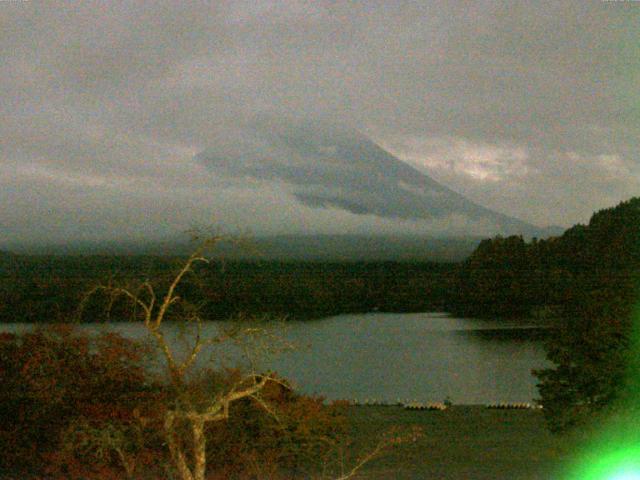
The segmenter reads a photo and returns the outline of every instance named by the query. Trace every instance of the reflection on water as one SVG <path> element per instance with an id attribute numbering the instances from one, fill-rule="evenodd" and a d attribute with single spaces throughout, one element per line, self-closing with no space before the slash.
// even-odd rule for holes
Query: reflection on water
<path id="1" fill-rule="evenodd" d="M 303 392 L 322 395 L 330 399 L 374 399 L 387 402 L 400 400 L 441 401 L 448 397 L 455 403 L 528 402 L 537 397 L 536 380 L 530 373 L 532 369 L 547 366 L 542 343 L 545 331 L 537 328 L 480 320 L 454 318 L 441 313 L 398 314 L 373 313 L 354 315 L 342 315 L 312 322 L 290 322 L 284 333 L 287 339 L 298 345 L 297 349 L 283 354 L 262 356 L 261 366 L 275 371 L 289 379 Z M 125 323 L 108 326 L 82 325 L 83 329 L 95 331 L 110 327 L 132 338 L 146 338 L 142 324 Z M 167 333 L 176 347 L 185 352 L 189 346 L 189 335 L 174 325 L 167 325 Z M 237 352 L 227 349 L 209 352 L 218 364 L 232 365 L 237 359 Z M 213 322 L 205 326 L 205 335 L 214 335 L 221 323 Z M 30 328 L 22 325 L 3 325 L 3 331 Z"/>
<path id="2" fill-rule="evenodd" d="M 543 328 L 536 326 L 531 327 L 511 328 L 486 328 L 471 330 L 461 330 L 455 331 L 459 334 L 468 336 L 471 339 L 476 338 L 480 340 L 488 341 L 527 342 L 531 341 L 542 342 L 546 340 L 553 331 L 551 328 Z"/>

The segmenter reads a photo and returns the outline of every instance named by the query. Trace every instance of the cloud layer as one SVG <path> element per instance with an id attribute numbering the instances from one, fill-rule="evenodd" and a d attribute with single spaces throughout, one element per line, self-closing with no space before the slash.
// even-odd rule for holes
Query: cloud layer
<path id="1" fill-rule="evenodd" d="M 223 182 L 192 158 L 195 154 L 264 113 L 324 115 L 362 130 L 387 149 L 445 185 L 483 205 L 536 224 L 569 224 L 587 220 L 591 211 L 615 203 L 640 191 L 638 74 L 640 7 L 633 2 L 408 2 L 313 2 L 287 1 L 186 3 L 8 2 L 0 3 L 0 84 L 0 242 L 97 238 L 157 236 L 215 218 L 226 224 L 244 226 L 251 217 L 242 212 L 260 211 L 254 229 L 275 232 L 306 228 L 315 223 L 361 229 L 362 216 L 310 208 L 294 215 L 291 195 L 272 191 L 260 182 Z M 368 228 L 385 222 L 372 216 Z M 259 205 L 253 200 L 256 190 L 261 194 Z"/>
<path id="2" fill-rule="evenodd" d="M 304 205 L 318 209 L 333 208 L 359 216 L 354 222 L 363 228 L 362 216 L 374 216 L 387 220 L 409 220 L 421 225 L 424 233 L 458 235 L 523 234 L 542 235 L 532 226 L 489 210 L 473 203 L 392 156 L 358 131 L 325 119 L 280 116 L 265 116 L 233 134 L 230 130 L 195 158 L 224 181 L 260 181 L 271 184 L 272 189 L 288 192 L 296 200 Z M 376 233 L 376 229 L 371 229 L 366 233 Z"/>

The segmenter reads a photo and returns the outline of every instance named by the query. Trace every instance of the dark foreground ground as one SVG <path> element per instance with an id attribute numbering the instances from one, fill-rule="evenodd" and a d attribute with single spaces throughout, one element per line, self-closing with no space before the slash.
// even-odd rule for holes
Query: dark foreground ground
<path id="1" fill-rule="evenodd" d="M 454 406 L 445 411 L 410 411 L 394 406 L 360 406 L 349 409 L 356 451 L 365 451 L 369 449 L 382 432 L 395 426 L 419 425 L 425 435 L 415 443 L 398 447 L 385 456 L 372 461 L 363 468 L 361 478 L 371 479 L 504 480 L 563 480 L 557 469 L 572 451 L 571 442 L 565 437 L 553 435 L 546 430 L 542 413 L 534 410 L 495 410 L 480 406 Z"/>
<path id="2" fill-rule="evenodd" d="M 444 411 L 410 411 L 398 406 L 358 406 L 349 408 L 347 414 L 350 420 L 351 436 L 354 443 L 347 449 L 342 463 L 346 466 L 345 472 L 356 463 L 359 454 L 371 452 L 385 432 L 395 427 L 421 427 L 424 435 L 415 442 L 395 447 L 382 456 L 367 463 L 353 480 L 406 480 L 410 479 L 447 480 L 569 480 L 558 471 L 575 450 L 576 437 L 554 436 L 546 429 L 542 413 L 537 410 L 495 410 L 480 406 L 454 406 Z M 0 474 L 2 480 L 18 480 L 19 477 Z M 332 474 L 317 477 L 322 478 L 339 478 Z M 293 476 L 296 480 L 303 477 Z"/>

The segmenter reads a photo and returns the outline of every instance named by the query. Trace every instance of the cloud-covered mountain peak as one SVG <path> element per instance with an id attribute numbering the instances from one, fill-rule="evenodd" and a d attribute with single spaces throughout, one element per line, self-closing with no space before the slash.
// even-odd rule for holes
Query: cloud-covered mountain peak
<path id="1" fill-rule="evenodd" d="M 227 132 L 215 140 L 210 147 L 195 157 L 221 177 L 257 179 L 269 182 L 288 188 L 294 200 L 308 207 L 340 209 L 357 215 L 372 215 L 388 219 L 407 220 L 425 224 L 425 229 L 445 234 L 537 233 L 535 227 L 477 205 L 393 156 L 357 130 L 337 123 L 314 119 L 290 119 L 262 117 L 249 125 Z"/>

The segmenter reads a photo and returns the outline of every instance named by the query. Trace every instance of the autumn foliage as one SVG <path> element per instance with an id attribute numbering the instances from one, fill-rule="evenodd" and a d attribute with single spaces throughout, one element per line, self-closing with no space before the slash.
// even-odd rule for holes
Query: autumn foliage
<path id="1" fill-rule="evenodd" d="M 155 381 L 143 367 L 148 350 L 140 343 L 112 333 L 91 337 L 81 333 L 74 327 L 65 325 L 39 329 L 19 335 L 8 333 L 0 335 L 0 454 L 0 473 L 35 478 L 85 479 L 170 478 L 171 467 L 162 429 L 162 420 L 171 395 L 167 387 Z M 344 434 L 345 420 L 340 406 L 325 406 L 321 399 L 295 394 L 283 381 L 269 383 L 262 393 L 263 400 L 271 406 L 276 415 L 267 414 L 260 405 L 248 398 L 235 403 L 228 421 L 211 424 L 206 430 L 209 462 L 206 478 L 256 478 L 256 472 L 270 472 L 272 478 L 314 470 L 331 453 Z M 231 370 L 203 374 L 189 386 L 197 394 L 206 396 L 206 389 L 224 388 L 235 381 L 240 372 Z"/>
<path id="2" fill-rule="evenodd" d="M 80 451 L 90 443 L 81 439 L 80 430 L 85 429 L 85 440 L 90 432 L 96 433 L 110 429 L 125 433 L 139 427 L 140 412 L 156 408 L 162 391 L 148 382 L 143 367 L 145 348 L 116 334 L 104 334 L 92 339 L 77 332 L 73 327 L 60 325 L 19 335 L 3 333 L 0 337 L 0 380 L 3 386 L 0 395 L 0 438 L 1 446 L 0 465 L 3 471 L 20 472 L 27 474 L 45 474 L 49 477 L 70 478 L 98 474 L 91 469 L 98 469 L 107 479 L 111 470 L 114 478 L 122 478 L 122 458 L 117 458 L 119 449 L 130 465 L 136 462 L 144 447 L 128 440 L 105 450 L 100 456 L 99 461 L 78 462 L 76 456 L 81 453 L 87 461 L 98 451 Z"/>

